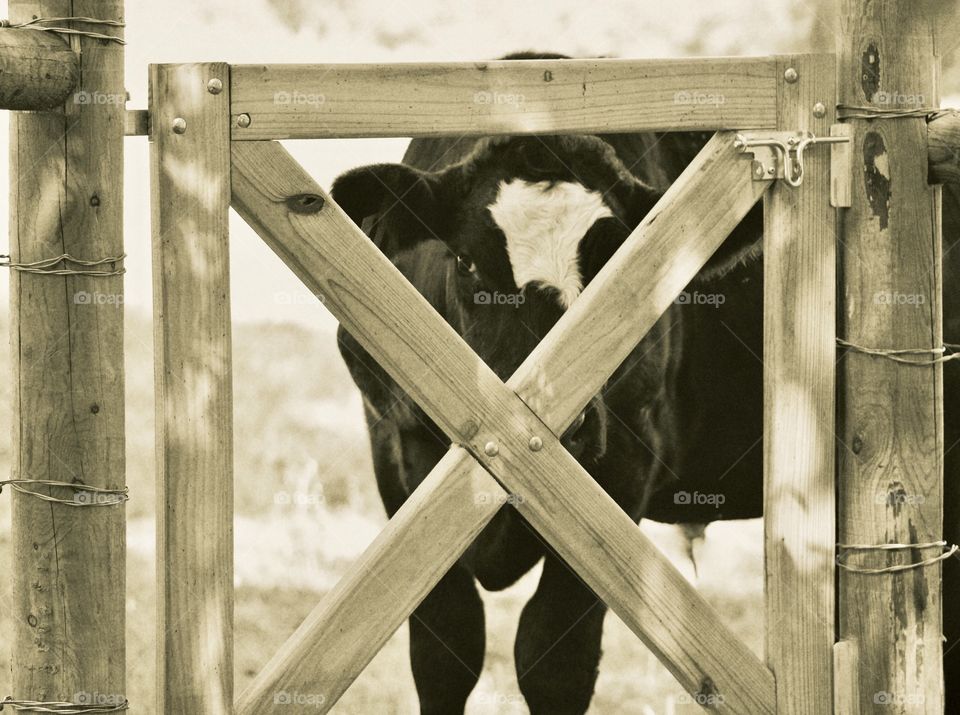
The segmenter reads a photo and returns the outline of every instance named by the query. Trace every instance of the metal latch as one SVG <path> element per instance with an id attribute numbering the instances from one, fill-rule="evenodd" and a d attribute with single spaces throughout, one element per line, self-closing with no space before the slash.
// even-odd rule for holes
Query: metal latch
<path id="1" fill-rule="evenodd" d="M 741 132 L 736 135 L 734 145 L 743 153 L 750 153 L 754 157 L 752 171 L 754 180 L 784 179 L 789 186 L 796 187 L 802 185 L 804 169 L 803 158 L 805 149 L 812 144 L 841 143 L 851 141 L 849 136 L 816 137 L 812 132 L 790 131 L 786 132 Z"/>

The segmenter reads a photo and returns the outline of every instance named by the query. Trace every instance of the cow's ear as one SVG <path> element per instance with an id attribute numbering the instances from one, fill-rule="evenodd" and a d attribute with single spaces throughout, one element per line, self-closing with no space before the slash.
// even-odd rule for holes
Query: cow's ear
<path id="1" fill-rule="evenodd" d="M 375 164 L 354 169 L 335 179 L 331 192 L 334 200 L 359 227 L 363 228 L 387 256 L 411 247 L 418 242 L 430 238 L 440 238 L 444 230 L 444 215 L 447 207 L 440 197 L 442 180 L 439 174 L 424 172 L 402 164 Z"/>

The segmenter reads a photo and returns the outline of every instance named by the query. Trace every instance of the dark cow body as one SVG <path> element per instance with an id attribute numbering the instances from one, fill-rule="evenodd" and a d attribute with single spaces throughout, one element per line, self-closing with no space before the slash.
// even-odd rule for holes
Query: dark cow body
<path id="1" fill-rule="evenodd" d="M 407 171 L 386 165 L 357 170 L 337 180 L 333 196 L 439 312 L 503 380 L 508 378 L 564 311 L 552 290 L 513 284 L 500 237 L 487 217 L 497 181 L 509 176 L 550 182 L 575 181 L 601 192 L 615 208 L 613 218 L 600 219 L 580 243 L 579 263 L 587 283 L 707 140 L 707 134 L 644 134 L 595 137 L 413 140 L 404 158 Z M 564 442 L 581 464 L 631 517 L 678 523 L 762 516 L 762 310 L 761 209 L 756 207 L 684 293 L 691 300 L 672 305 L 614 375 L 584 414 L 582 425 L 564 435 Z M 545 567 L 537 590 L 522 612 L 515 649 L 518 682 L 532 713 L 584 713 L 590 703 L 599 661 L 604 606 L 524 522 L 516 510 L 507 505 L 411 616 L 411 661 L 423 713 L 461 713 L 482 668 L 485 642 L 483 607 L 474 581 L 493 591 L 511 585 L 543 557 Z M 393 514 L 450 447 L 447 438 L 347 333 L 340 331 L 341 351 L 364 397 L 378 487 L 389 515 Z M 960 496 L 954 484 L 960 461 L 960 417 L 960 366 L 945 367 L 946 419 L 946 539 L 959 542 Z M 951 191 L 945 195 L 945 340 L 960 343 L 960 253 L 948 250 L 960 239 L 960 196 Z M 521 306 L 472 305 L 472 297 L 479 289 L 521 293 L 525 299 Z M 955 703 L 954 684 L 960 682 L 960 651 L 947 656 L 948 696 Z M 945 598 L 946 650 L 960 637 L 949 598 Z M 960 593 L 960 569 L 953 559 L 943 566 L 949 592 Z"/>

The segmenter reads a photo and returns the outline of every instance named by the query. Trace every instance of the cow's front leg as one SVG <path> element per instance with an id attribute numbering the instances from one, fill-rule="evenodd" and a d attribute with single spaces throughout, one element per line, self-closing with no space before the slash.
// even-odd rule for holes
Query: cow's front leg
<path id="1" fill-rule="evenodd" d="M 607 608 L 561 560 L 549 553 L 545 559 L 543 572 L 536 592 L 523 609 L 515 643 L 515 659 L 519 686 L 532 715 L 579 715 L 587 711 L 594 689 L 600 657 L 603 620 Z"/>
<path id="2" fill-rule="evenodd" d="M 409 619 L 411 664 L 421 708 L 421 715 L 455 715 L 463 712 L 467 698 L 477 683 L 483 665 L 485 645 L 485 627 L 483 606 L 472 575 L 456 563 L 438 583 Z"/>

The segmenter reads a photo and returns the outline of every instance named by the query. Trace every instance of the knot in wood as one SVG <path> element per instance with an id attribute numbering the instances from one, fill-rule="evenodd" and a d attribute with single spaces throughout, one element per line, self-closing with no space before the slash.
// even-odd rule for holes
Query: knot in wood
<path id="1" fill-rule="evenodd" d="M 287 198 L 285 202 L 287 207 L 291 212 L 301 214 L 315 214 L 320 212 L 324 206 L 325 202 L 322 196 L 309 193 L 304 193 L 291 196 Z"/>

